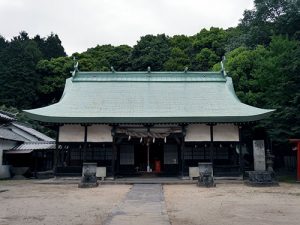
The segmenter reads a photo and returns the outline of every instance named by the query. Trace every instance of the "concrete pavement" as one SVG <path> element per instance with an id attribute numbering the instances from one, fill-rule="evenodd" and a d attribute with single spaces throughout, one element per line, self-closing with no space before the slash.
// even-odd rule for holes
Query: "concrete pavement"
<path id="1" fill-rule="evenodd" d="M 105 222 L 104 225 L 130 225 L 134 224 L 145 225 L 151 225 L 155 224 L 164 225 L 170 225 L 170 224 L 166 209 L 163 192 L 161 184 L 134 184 L 132 188 L 126 196 L 122 203 L 113 210 L 111 214 Z"/>

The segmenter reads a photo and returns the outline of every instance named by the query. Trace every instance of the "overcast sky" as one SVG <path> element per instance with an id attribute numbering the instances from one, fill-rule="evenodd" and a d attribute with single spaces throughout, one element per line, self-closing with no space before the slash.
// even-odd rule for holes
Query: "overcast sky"
<path id="1" fill-rule="evenodd" d="M 225 28 L 236 26 L 242 16 L 244 9 L 253 9 L 253 0 L 0 0 L 0 34 L 6 38 L 10 39 L 24 29 L 31 36 L 38 34 L 42 36 L 46 36 L 53 32 L 58 34 L 66 51 L 69 55 L 75 52 L 80 52 L 84 51 L 88 48 L 104 44 L 111 44 L 115 45 L 126 44 L 133 46 L 140 37 L 149 34 L 153 34 L 164 33 L 171 36 L 175 34 L 181 34 L 192 35 L 198 32 L 203 28 L 208 28 L 212 26 Z"/>

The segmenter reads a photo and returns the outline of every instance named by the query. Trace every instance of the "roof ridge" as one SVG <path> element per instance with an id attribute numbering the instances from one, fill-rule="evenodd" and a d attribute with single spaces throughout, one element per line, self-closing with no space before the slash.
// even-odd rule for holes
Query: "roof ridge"
<path id="1" fill-rule="evenodd" d="M 25 142 L 22 144 L 51 144 L 55 143 L 54 139 L 53 141 L 31 141 Z"/>
<path id="2" fill-rule="evenodd" d="M 134 74 L 141 73 L 150 73 L 150 74 L 154 73 L 158 74 L 163 73 L 174 73 L 187 74 L 194 73 L 192 74 L 199 73 L 217 73 L 221 74 L 221 71 L 150 71 L 152 72 L 144 71 L 78 71 L 78 73 L 109 73 L 113 74 L 120 73 L 130 73 Z"/>
<path id="3" fill-rule="evenodd" d="M 30 128 L 33 129 L 32 125 L 28 123 L 24 122 L 16 121 L 11 122 L 14 124 L 15 124 L 26 127 L 26 128 Z"/>
<path id="4" fill-rule="evenodd" d="M 16 119 L 16 115 L 15 115 L 11 113 L 6 111 L 0 110 L 0 118 L 2 118 L 8 121 L 15 121 Z"/>
<path id="5" fill-rule="evenodd" d="M 0 110 L 0 114 L 1 113 L 8 116 L 15 117 L 15 114 L 2 110 Z"/>
<path id="6" fill-rule="evenodd" d="M 73 82 L 133 82 L 226 82 L 226 78 L 224 76 L 221 72 L 207 71 L 202 72 L 198 71 L 164 71 L 160 72 L 160 71 L 149 72 L 145 71 L 135 71 L 109 72 L 111 71 L 105 72 L 95 72 L 89 71 L 91 72 L 78 72 L 72 79 Z"/>

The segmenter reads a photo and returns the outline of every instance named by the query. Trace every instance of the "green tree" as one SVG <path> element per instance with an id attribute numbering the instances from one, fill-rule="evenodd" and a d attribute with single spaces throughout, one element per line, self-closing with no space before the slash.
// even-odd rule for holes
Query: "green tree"
<path id="1" fill-rule="evenodd" d="M 39 48 L 43 55 L 44 60 L 45 59 L 58 58 L 56 57 L 66 56 L 66 54 L 63 47 L 60 39 L 57 34 L 55 34 L 51 33 L 47 38 L 42 38 L 38 35 L 36 35 L 33 39 L 38 45 Z"/>
<path id="2" fill-rule="evenodd" d="M 36 87 L 39 82 L 39 75 L 35 71 L 35 66 L 38 61 L 43 57 L 37 45 L 33 40 L 29 39 L 27 32 L 21 32 L 19 36 L 13 38 L 13 39 L 2 51 L 0 60 L 2 65 L 0 69 L 0 102 L 9 106 L 28 108 L 32 107 L 37 99 L 36 91 Z"/>
<path id="3" fill-rule="evenodd" d="M 37 88 L 38 96 L 39 96 L 38 103 L 39 106 L 43 106 L 48 105 L 51 103 L 57 102 L 60 98 L 64 88 L 65 81 L 70 75 L 70 71 L 72 71 L 74 63 L 71 57 L 61 57 L 53 59 L 49 60 L 42 60 L 37 64 L 36 69 L 37 73 L 39 73 L 42 79 Z"/>
<path id="4" fill-rule="evenodd" d="M 222 57 L 225 53 L 225 45 L 229 37 L 227 32 L 224 30 L 219 28 L 211 27 L 210 30 L 203 29 L 198 33 L 194 36 L 193 49 L 194 47 L 194 53 L 197 54 L 203 49 L 206 48 L 212 50 L 210 51 L 214 51 L 217 56 Z"/>
<path id="5" fill-rule="evenodd" d="M 156 71 L 163 70 L 163 65 L 168 59 L 170 55 L 170 42 L 169 38 L 164 34 L 160 34 L 155 36 L 153 35 L 147 35 L 141 38 L 138 42 L 133 48 L 130 60 L 132 64 L 132 70 L 136 70 L 143 71 L 147 70 L 147 67 L 150 66 L 152 71 Z"/>
<path id="6" fill-rule="evenodd" d="M 299 60 L 300 52 L 300 45 L 298 41 L 290 40 L 286 37 L 274 36 L 268 47 L 259 46 L 254 49 L 242 47 L 235 50 L 227 54 L 226 68 L 234 80 L 236 92 L 239 98 L 244 102 L 258 107 L 276 109 L 276 110 L 270 118 L 261 122 L 262 127 L 267 128 L 270 137 L 280 143 L 286 142 L 288 138 L 300 136 L 299 106 L 300 86 L 300 79 L 299 74 L 300 64 Z M 219 69 L 219 65 L 215 65 L 213 69 Z"/>
<path id="7" fill-rule="evenodd" d="M 57 35 L 52 34 L 45 39 L 38 36 L 32 39 L 29 36 L 24 30 L 19 35 L 15 37 L 10 41 L 5 40 L 3 37 L 0 37 L 0 83 L 1 87 L 0 92 L 0 104 L 16 107 L 22 109 L 35 107 L 39 106 L 38 86 L 43 78 L 36 70 L 37 63 L 41 60 L 47 58 L 57 57 L 57 55 L 65 55 L 63 48 Z"/>
<path id="8" fill-rule="evenodd" d="M 99 46 L 99 45 L 94 48 L 91 48 L 81 54 L 75 53 L 70 57 L 65 57 L 53 58 L 50 60 L 42 60 L 36 65 L 36 70 L 40 75 L 43 78 L 38 86 L 38 92 L 39 98 L 38 105 L 47 105 L 54 102 L 57 102 L 60 98 L 63 91 L 66 79 L 70 77 L 70 73 L 73 69 L 74 63 L 73 56 L 79 63 L 79 70 L 84 71 L 109 71 L 112 65 L 115 70 L 120 70 L 122 71 L 131 69 L 130 68 L 129 58 L 132 50 L 132 48 L 126 45 L 123 45 L 115 47 L 111 45 L 105 45 Z"/>
<path id="9" fill-rule="evenodd" d="M 244 44 L 250 47 L 255 47 L 258 43 L 266 46 L 271 42 L 271 36 L 276 35 L 287 35 L 290 37 L 299 37 L 300 23 L 300 2 L 297 0 L 254 0 L 255 8 L 252 10 L 246 10 L 239 26 L 243 32 L 243 34 L 247 34 L 245 40 Z"/>
<path id="10" fill-rule="evenodd" d="M 194 61 L 193 62 L 193 68 L 194 70 L 207 71 L 212 69 L 213 65 L 220 61 L 220 59 L 216 54 L 216 53 L 208 48 L 203 48 L 196 56 Z"/>
<path id="11" fill-rule="evenodd" d="M 167 71 L 183 71 L 185 67 L 189 67 L 190 65 L 190 60 L 188 56 L 184 51 L 177 47 L 171 49 L 170 57 L 164 64 L 163 69 Z"/>

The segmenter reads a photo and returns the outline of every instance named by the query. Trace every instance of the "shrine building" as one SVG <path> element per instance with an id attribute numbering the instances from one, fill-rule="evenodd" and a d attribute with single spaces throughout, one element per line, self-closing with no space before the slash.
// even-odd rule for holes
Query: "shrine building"
<path id="1" fill-rule="evenodd" d="M 268 117 L 273 110 L 257 108 L 243 103 L 238 99 L 235 93 L 232 80 L 223 69 L 219 72 L 194 72 L 186 70 L 179 72 L 152 72 L 149 67 L 146 72 L 117 72 L 113 70 L 108 72 L 81 72 L 76 66 L 72 76 L 66 80 L 65 89 L 59 102 L 45 107 L 29 110 L 24 110 L 29 118 L 39 121 L 43 124 L 57 130 L 56 147 L 53 164 L 56 174 L 66 174 L 75 175 L 81 174 L 83 162 L 95 162 L 100 167 L 106 167 L 108 176 L 131 176 L 149 173 L 164 176 L 188 176 L 189 167 L 195 167 L 200 162 L 212 162 L 215 173 L 224 175 L 233 173 L 240 174 L 244 172 L 244 156 L 242 150 L 241 130 L 248 124 Z"/>

